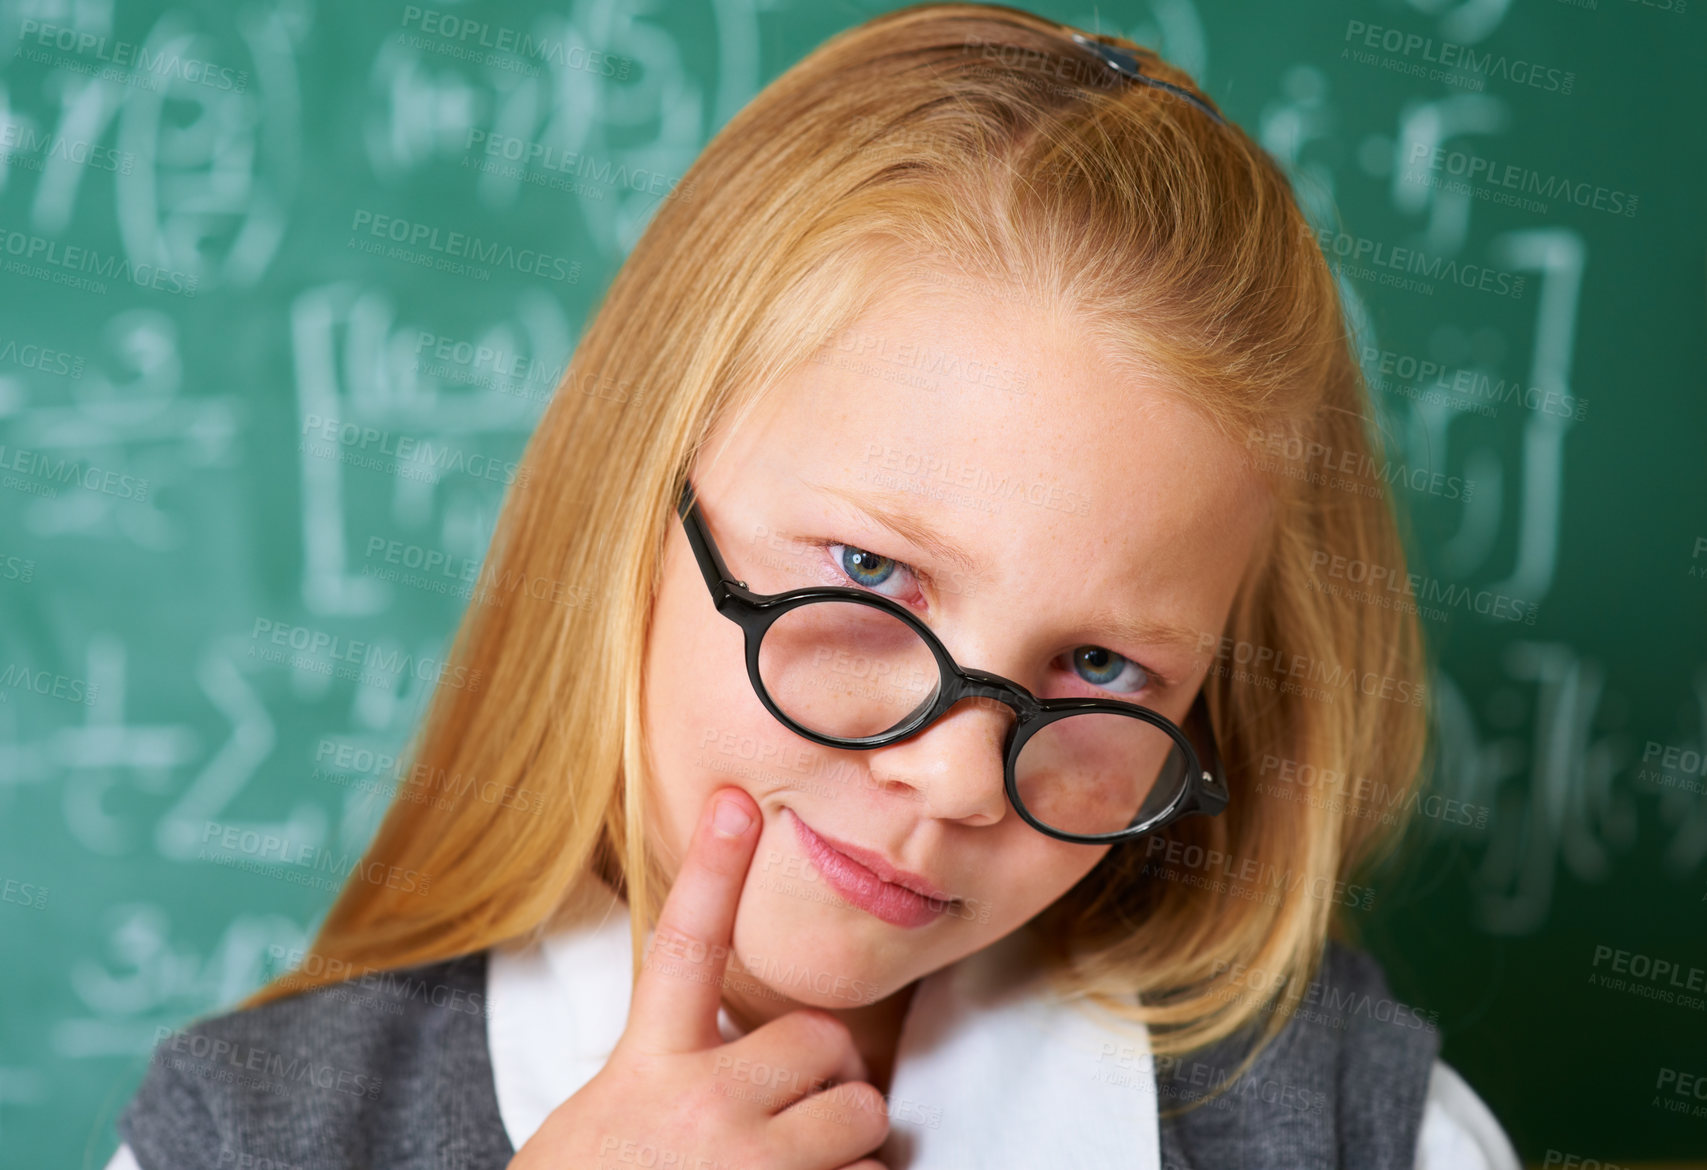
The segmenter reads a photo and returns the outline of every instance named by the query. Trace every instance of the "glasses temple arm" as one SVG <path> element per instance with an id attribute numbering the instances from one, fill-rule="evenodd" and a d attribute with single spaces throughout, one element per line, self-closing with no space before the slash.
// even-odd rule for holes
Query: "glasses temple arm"
<path id="1" fill-rule="evenodd" d="M 1225 777 L 1224 768 L 1212 728 L 1206 696 L 1201 690 L 1181 728 L 1191 738 L 1198 753 L 1202 772 L 1193 777 L 1187 807 L 1194 811 L 1213 815 L 1225 808 L 1230 796 Z"/>
<path id="2" fill-rule="evenodd" d="M 724 586 L 731 583 L 745 587 L 745 582 L 737 580 L 729 571 L 704 524 L 691 483 L 685 481 L 676 510 L 683 521 L 686 534 L 695 556 L 716 600 L 720 602 L 726 593 Z"/>

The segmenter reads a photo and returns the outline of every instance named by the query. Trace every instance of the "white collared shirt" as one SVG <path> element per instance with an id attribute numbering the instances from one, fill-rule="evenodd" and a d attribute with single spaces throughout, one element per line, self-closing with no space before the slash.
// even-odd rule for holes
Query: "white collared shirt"
<path id="1" fill-rule="evenodd" d="M 919 980 L 903 1022 L 888 1097 L 891 1134 L 876 1156 L 891 1170 L 987 1170 L 991 1167 L 1118 1166 L 1158 1170 L 1160 1158 L 1157 1106 L 1147 1030 L 1087 1003 L 1061 1004 L 1037 981 L 1014 974 L 1032 968 L 1021 961 L 1032 936 L 1023 929 Z M 614 899 L 604 920 L 557 932 L 538 944 L 493 949 L 488 970 L 488 1045 L 500 1115 L 511 1145 L 519 1151 L 551 1112 L 600 1071 L 626 1025 L 631 993 L 629 925 L 625 904 Z M 1418 1145 L 1417 1170 L 1521 1170 L 1517 1154 L 1493 1115 L 1466 1082 L 1444 1062 L 1436 1061 L 1430 1077 Z M 140 1170 L 128 1146 L 121 1145 L 106 1170 Z M 717 1023 L 725 1042 L 742 1035 L 722 1008 Z"/>

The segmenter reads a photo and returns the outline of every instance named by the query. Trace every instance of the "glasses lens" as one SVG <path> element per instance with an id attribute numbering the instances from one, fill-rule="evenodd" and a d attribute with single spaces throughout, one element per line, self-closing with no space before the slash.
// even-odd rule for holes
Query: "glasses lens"
<path id="1" fill-rule="evenodd" d="M 878 735 L 901 725 L 934 700 L 940 685 L 940 672 L 930 648 L 913 628 L 895 616 L 871 605 L 829 601 L 802 605 L 783 614 L 768 629 L 759 648 L 759 676 L 772 701 L 797 724 L 820 734 L 843 738 L 862 738 Z"/>
<path id="2" fill-rule="evenodd" d="M 797 725 L 822 735 L 852 740 L 876 736 L 907 724 L 936 700 L 941 681 L 937 662 L 929 646 L 909 624 L 877 607 L 829 600 L 799 606 L 783 614 L 768 629 L 759 648 L 759 677 L 772 702 Z M 1090 836 L 1120 831 L 1156 815 L 1176 798 L 1187 782 L 1187 761 L 1170 733 L 1138 716 L 1090 711 L 1054 720 L 1029 737 L 1015 765 L 1020 801 L 1031 816 L 1059 831 Z"/>
<path id="3" fill-rule="evenodd" d="M 1016 786 L 1027 813 L 1058 831 L 1088 835 L 1118 832 L 1155 816 L 1177 797 L 1188 779 L 1187 759 L 1170 733 L 1139 717 L 1103 712 L 1085 712 L 1061 718 L 1041 728 L 1025 744 L 1015 764 Z"/>

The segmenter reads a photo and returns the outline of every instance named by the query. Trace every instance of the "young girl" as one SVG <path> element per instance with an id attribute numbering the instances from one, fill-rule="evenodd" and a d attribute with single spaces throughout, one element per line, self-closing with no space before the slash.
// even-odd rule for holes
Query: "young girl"
<path id="1" fill-rule="evenodd" d="M 398 799 L 300 965 L 238 1010 L 164 1039 L 122 1126 L 119 1167 L 628 1167 L 908 1170 L 1037 1166 L 1516 1167 L 1508 1141 L 1474 1093 L 1440 1061 L 1432 1015 L 1392 999 L 1373 961 L 1327 936 L 1370 896 L 1357 874 L 1395 835 L 1387 810 L 1424 768 L 1424 665 L 1416 617 L 1314 588 L 1316 567 L 1339 558 L 1403 571 L 1403 553 L 1333 279 L 1280 169 L 1179 72 L 1135 44 L 1087 35 L 1010 7 L 950 4 L 895 11 L 836 36 L 765 89 L 710 144 L 617 275 L 524 457 L 530 474 L 507 502 L 490 555 L 495 576 L 530 586 L 467 612 L 452 661 L 489 684 L 437 693 Z"/>

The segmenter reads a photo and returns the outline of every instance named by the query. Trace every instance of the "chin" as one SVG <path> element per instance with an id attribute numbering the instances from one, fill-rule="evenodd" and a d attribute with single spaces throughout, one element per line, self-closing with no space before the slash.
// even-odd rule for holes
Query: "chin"
<path id="1" fill-rule="evenodd" d="M 817 902 L 773 889 L 750 890 L 738 916 L 732 944 L 734 955 L 747 974 L 731 976 L 732 980 L 755 991 L 753 984 L 761 985 L 769 996 L 827 1010 L 845 1010 L 878 1002 L 904 987 L 912 977 L 896 968 L 893 940 L 879 937 L 895 929 L 847 906 Z M 861 930 L 856 917 L 869 921 L 872 931 Z"/>

